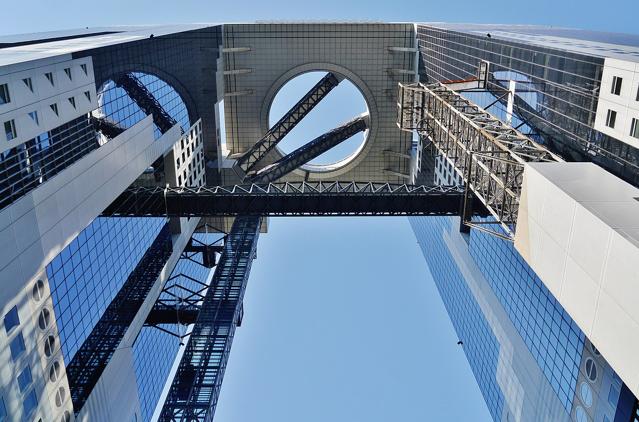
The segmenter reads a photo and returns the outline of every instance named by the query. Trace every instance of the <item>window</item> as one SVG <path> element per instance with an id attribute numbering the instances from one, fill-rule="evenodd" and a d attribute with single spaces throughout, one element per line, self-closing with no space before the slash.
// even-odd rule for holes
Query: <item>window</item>
<path id="1" fill-rule="evenodd" d="M 584 382 L 584 383 L 581 384 L 580 393 L 583 404 L 588 408 L 592 406 L 593 400 L 593 394 L 591 389 L 588 384 Z"/>
<path id="2" fill-rule="evenodd" d="M 69 80 L 73 80 L 72 79 L 71 69 L 69 68 L 64 68 L 64 71 L 65 73 L 69 79 Z"/>
<path id="3" fill-rule="evenodd" d="M 639 119 L 635 118 L 632 118 L 630 133 L 630 136 L 634 137 L 639 139 Z"/>
<path id="4" fill-rule="evenodd" d="M 44 296 L 44 283 L 43 281 L 39 279 L 35 284 L 33 288 L 32 293 L 33 299 L 37 302 L 41 300 Z"/>
<path id="5" fill-rule="evenodd" d="M 615 126 L 617 112 L 613 110 L 609 109 L 607 113 L 606 122 L 606 126 L 611 127 L 609 128 L 614 128 Z"/>
<path id="6" fill-rule="evenodd" d="M 614 385 L 611 385 L 610 388 L 608 396 L 608 402 L 609 402 L 611 406 L 616 407 L 618 403 L 620 392 Z"/>
<path id="7" fill-rule="evenodd" d="M 45 76 L 52 86 L 56 85 L 54 83 L 53 73 L 51 72 L 47 72 L 46 71 Z"/>
<path id="8" fill-rule="evenodd" d="M 588 419 L 587 415 L 585 411 L 582 406 L 577 406 L 575 410 L 575 421 L 578 422 L 589 422 Z"/>
<path id="9" fill-rule="evenodd" d="M 71 419 L 70 412 L 67 410 L 66 409 L 60 420 L 62 422 L 70 422 Z"/>
<path id="10" fill-rule="evenodd" d="M 611 92 L 611 93 L 615 95 L 620 95 L 622 83 L 623 78 L 614 75 L 612 83 Z"/>
<path id="11" fill-rule="evenodd" d="M 7 84 L 1 84 L 0 87 L 0 105 L 5 104 L 10 102 L 10 98 L 9 89 Z"/>
<path id="12" fill-rule="evenodd" d="M 17 131 L 16 129 L 14 120 L 13 119 L 4 123 L 4 127 L 7 140 L 9 141 L 16 138 L 17 136 Z"/>
<path id="13" fill-rule="evenodd" d="M 91 101 L 91 95 L 90 91 L 85 91 L 84 94 L 88 101 Z"/>
<path id="14" fill-rule="evenodd" d="M 15 305 L 5 316 L 4 319 L 4 324 L 6 332 L 9 333 L 12 329 L 20 324 L 17 308 Z"/>
<path id="15" fill-rule="evenodd" d="M 57 407 L 61 407 L 64 403 L 64 401 L 66 397 L 66 392 L 63 386 L 59 387 L 57 393 L 56 391 L 55 402 Z"/>
<path id="16" fill-rule="evenodd" d="M 39 125 L 39 119 L 37 111 L 33 111 L 29 113 L 28 112 L 29 117 L 37 124 L 35 125 Z"/>
<path id="17" fill-rule="evenodd" d="M 76 108 L 75 98 L 73 97 L 69 97 L 68 100 L 71 105 L 75 108 Z"/>
<path id="18" fill-rule="evenodd" d="M 636 101 L 639 101 L 639 87 L 637 88 Z"/>
<path id="19" fill-rule="evenodd" d="M 44 346 L 44 350 L 45 354 L 47 357 L 51 357 L 55 350 L 56 345 L 55 338 L 52 336 L 48 336 L 45 342 Z"/>
<path id="20" fill-rule="evenodd" d="M 38 404 L 38 400 L 35 391 L 35 389 L 32 389 L 30 393 L 24 398 L 23 405 L 23 410 L 25 415 L 30 415 L 36 408 Z"/>
<path id="21" fill-rule="evenodd" d="M 10 342 L 10 347 L 12 358 L 14 361 L 18 359 L 26 349 L 22 333 L 20 333 Z"/>
<path id="22" fill-rule="evenodd" d="M 24 368 L 24 369 L 18 376 L 17 378 L 20 391 L 23 392 L 28 388 L 32 381 L 32 377 L 31 372 L 29 366 L 28 366 Z"/>
<path id="23" fill-rule="evenodd" d="M 57 116 L 59 116 L 58 107 L 56 103 L 52 104 L 51 103 L 50 107 L 52 110 L 56 115 Z"/>
<path id="24" fill-rule="evenodd" d="M 32 80 L 29 76 L 29 78 L 26 78 L 22 79 L 23 83 L 28 87 L 31 92 L 33 92 L 33 89 Z"/>
<path id="25" fill-rule="evenodd" d="M 585 368 L 586 374 L 589 380 L 594 382 L 597 378 L 597 368 L 595 363 L 593 359 L 588 357 L 585 363 Z"/>
<path id="26" fill-rule="evenodd" d="M 52 383 L 54 383 L 58 380 L 60 373 L 60 365 L 58 361 L 55 361 L 51 367 L 50 370 L 49 374 L 49 378 Z"/>
<path id="27" fill-rule="evenodd" d="M 88 75 L 87 65 L 85 64 L 81 64 L 80 67 L 85 75 Z"/>
<path id="28" fill-rule="evenodd" d="M 0 421 L 5 421 L 8 415 L 7 412 L 5 403 L 3 397 L 0 397 Z"/>
<path id="29" fill-rule="evenodd" d="M 51 319 L 51 315 L 49 309 L 45 308 L 44 307 L 40 313 L 38 320 L 38 324 L 41 330 L 45 330 L 50 324 Z"/>

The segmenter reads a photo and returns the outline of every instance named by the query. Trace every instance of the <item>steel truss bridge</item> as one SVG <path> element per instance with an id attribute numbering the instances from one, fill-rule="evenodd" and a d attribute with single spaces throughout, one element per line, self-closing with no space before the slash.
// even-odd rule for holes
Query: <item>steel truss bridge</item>
<path id="1" fill-rule="evenodd" d="M 463 218 L 464 224 L 511 239 L 515 232 L 525 162 L 557 162 L 563 159 L 493 116 L 442 83 L 427 84 L 399 84 L 398 105 L 398 126 L 403 130 L 416 132 L 435 146 L 438 151 L 463 179 L 466 191 Z M 481 222 L 471 220 L 474 195 L 490 212 L 493 219 Z M 502 231 L 486 229 L 486 224 L 500 224 Z"/>
<path id="2" fill-rule="evenodd" d="M 215 268 L 211 284 L 200 281 L 184 302 L 183 298 L 158 300 L 146 320 L 147 326 L 174 323 L 192 326 L 184 352 L 161 412 L 160 421 L 210 421 L 213 417 L 235 330 L 242 318 L 242 300 L 255 254 L 261 219 L 266 216 L 439 215 L 461 215 L 464 224 L 508 238 L 514 236 L 525 162 L 562 161 L 559 157 L 502 122 L 443 84 L 400 84 L 398 100 L 398 125 L 401 130 L 414 131 L 433 145 L 463 179 L 465 186 L 430 186 L 366 182 L 281 182 L 281 178 L 354 134 L 369 129 L 368 116 L 361 116 L 319 137 L 270 165 L 256 168 L 282 138 L 294 128 L 342 79 L 330 72 L 320 81 L 250 149 L 237 158 L 234 169 L 244 184 L 208 187 L 131 187 L 124 192 L 103 212 L 103 216 L 148 216 L 191 217 L 236 216 L 231 229 L 220 244 L 207 245 L 190 243 L 184 254 L 202 254 L 202 265 Z M 144 110 L 154 115 L 154 122 L 164 131 L 174 124 L 140 87 L 131 74 L 116 80 Z M 119 128 L 102 121 L 94 121 L 95 125 L 105 132 L 117 134 Z M 168 298 L 172 297 L 175 282 L 164 290 Z M 94 380 L 96 373 L 74 375 Z M 492 230 L 485 223 L 499 224 L 500 228 Z M 87 384 L 77 398 L 91 389 Z"/>

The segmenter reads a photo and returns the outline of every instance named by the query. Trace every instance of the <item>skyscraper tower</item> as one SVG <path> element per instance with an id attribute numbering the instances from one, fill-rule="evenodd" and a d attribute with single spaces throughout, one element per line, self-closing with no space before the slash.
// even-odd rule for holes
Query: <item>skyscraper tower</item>
<path id="1" fill-rule="evenodd" d="M 235 330 L 242 322 L 242 301 L 260 232 L 267 230 L 269 215 L 408 215 L 494 420 L 590 420 L 629 421 L 636 413 L 639 373 L 632 358 L 639 335 L 639 317 L 624 297 L 633 297 L 633 268 L 614 264 L 639 253 L 636 219 L 597 213 L 612 202 L 633 211 L 639 177 L 637 84 L 639 45 L 631 36 L 599 42 L 601 34 L 528 27 L 490 27 L 372 23 L 243 24 L 100 28 L 0 38 L 0 237 L 6 247 L 0 255 L 2 329 L 0 363 L 0 420 L 150 420 L 154 413 L 162 420 L 212 420 Z M 320 101 L 345 80 L 355 85 L 364 99 L 368 111 L 287 153 L 278 144 Z M 309 71 L 323 71 L 321 79 L 273 125 L 268 120 L 275 94 L 291 79 Z M 570 245 L 591 226 L 574 216 L 577 209 L 609 239 L 594 255 L 604 260 L 595 268 L 593 259 Z M 356 136 L 364 140 L 351 154 L 332 164 L 315 164 L 313 159 Z M 587 195 L 568 186 L 574 180 L 597 180 L 602 187 Z M 574 287 L 567 262 L 582 270 L 592 287 Z M 561 243 L 562 221 L 569 221 L 568 240 Z M 549 218 L 538 209 L 554 210 Z M 552 250 L 554 261 L 541 252 Z"/>

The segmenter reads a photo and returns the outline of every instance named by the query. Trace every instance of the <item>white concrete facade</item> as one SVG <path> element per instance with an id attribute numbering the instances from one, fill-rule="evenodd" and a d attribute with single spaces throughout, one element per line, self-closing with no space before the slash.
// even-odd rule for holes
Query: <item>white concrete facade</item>
<path id="1" fill-rule="evenodd" d="M 635 395 L 639 395 L 639 308 L 636 301 L 639 296 L 639 195 L 639 190 L 592 163 L 536 163 L 526 165 L 514 246 L 518 251 Z"/>
<path id="2" fill-rule="evenodd" d="M 627 61 L 617 59 L 605 58 L 595 120 L 594 128 L 610 136 L 620 140 L 634 147 L 639 149 L 639 62 Z M 609 127 L 608 117 L 609 111 L 617 113 L 613 127 Z M 617 95 L 614 91 L 613 81 L 618 81 L 620 77 L 620 91 Z M 631 133 L 634 118 L 637 126 L 636 132 Z"/>

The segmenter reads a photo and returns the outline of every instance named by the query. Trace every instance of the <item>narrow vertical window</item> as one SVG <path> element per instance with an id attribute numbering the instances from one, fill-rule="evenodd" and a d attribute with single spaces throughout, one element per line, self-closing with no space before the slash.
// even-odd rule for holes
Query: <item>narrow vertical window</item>
<path id="1" fill-rule="evenodd" d="M 72 108 L 76 108 L 75 98 L 73 97 L 69 97 L 68 99 L 69 103 L 74 107 Z"/>
<path id="2" fill-rule="evenodd" d="M 32 79 L 30 77 L 22 79 L 23 83 L 28 87 L 31 92 L 33 92 L 33 90 Z"/>
<path id="3" fill-rule="evenodd" d="M 639 87 L 638 85 L 636 96 L 636 101 L 639 101 Z"/>
<path id="4" fill-rule="evenodd" d="M 85 91 L 84 94 L 88 101 L 91 101 L 91 95 L 90 91 Z"/>
<path id="5" fill-rule="evenodd" d="M 51 72 L 47 72 L 46 71 L 45 76 L 52 86 L 55 86 L 54 81 L 53 73 Z"/>
<path id="6" fill-rule="evenodd" d="M 69 80 L 72 80 L 71 68 L 64 68 L 64 71 L 67 76 Z"/>
<path id="7" fill-rule="evenodd" d="M 613 76 L 612 86 L 611 89 L 611 93 L 615 95 L 620 95 L 621 91 L 622 83 L 623 79 L 622 78 L 617 76 Z"/>
<path id="8" fill-rule="evenodd" d="M 630 136 L 639 139 L 639 119 L 635 118 L 632 118 L 630 133 Z"/>
<path id="9" fill-rule="evenodd" d="M 39 125 L 39 119 L 37 111 L 33 111 L 29 113 L 28 112 L 29 117 L 37 124 L 35 125 Z"/>
<path id="10" fill-rule="evenodd" d="M 12 118 L 12 120 L 5 122 L 4 123 L 4 127 L 7 140 L 9 141 L 16 138 L 17 137 L 17 133 L 15 123 L 15 122 Z"/>
<path id="11" fill-rule="evenodd" d="M 609 109 L 607 113 L 606 122 L 606 126 L 611 127 L 609 128 L 614 128 L 615 126 L 616 119 L 617 113 L 616 111 Z"/>
<path id="12" fill-rule="evenodd" d="M 0 87 L 0 105 L 2 105 L 10 102 L 10 97 L 8 84 L 1 84 Z"/>
<path id="13" fill-rule="evenodd" d="M 85 75 L 88 75 L 87 65 L 85 64 L 81 64 L 80 66 L 82 70 Z"/>
<path id="14" fill-rule="evenodd" d="M 56 115 L 57 116 L 59 116 L 58 107 L 56 103 L 52 104 L 51 103 L 50 107 L 52 110 Z"/>

